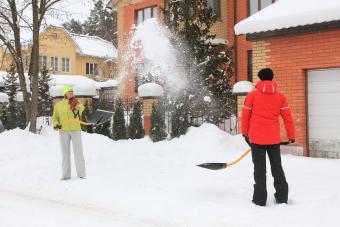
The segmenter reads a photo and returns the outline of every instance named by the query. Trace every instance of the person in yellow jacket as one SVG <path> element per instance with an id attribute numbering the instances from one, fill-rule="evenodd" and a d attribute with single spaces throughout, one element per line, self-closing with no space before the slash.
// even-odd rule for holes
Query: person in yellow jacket
<path id="1" fill-rule="evenodd" d="M 63 89 L 63 93 L 64 99 L 55 104 L 53 112 L 53 123 L 54 129 L 59 131 L 59 136 L 62 154 L 62 180 L 69 180 L 71 177 L 71 163 L 70 144 L 72 140 L 75 163 L 77 173 L 78 177 L 84 179 L 86 178 L 85 163 L 83 152 L 83 150 L 81 134 L 80 117 L 84 109 L 84 106 L 78 102 L 74 96 L 73 91 L 71 87 L 65 86 Z"/>

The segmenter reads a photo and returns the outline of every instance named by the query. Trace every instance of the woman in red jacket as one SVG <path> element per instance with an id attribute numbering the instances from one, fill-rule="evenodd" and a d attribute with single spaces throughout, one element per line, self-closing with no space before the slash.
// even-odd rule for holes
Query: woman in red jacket
<path id="1" fill-rule="evenodd" d="M 288 186 L 281 163 L 280 146 L 280 131 L 279 116 L 282 116 L 289 139 L 291 143 L 295 143 L 295 132 L 294 125 L 290 110 L 286 99 L 282 93 L 278 92 L 277 83 L 272 80 L 274 76 L 273 72 L 270 68 L 266 68 L 259 71 L 258 75 L 261 81 L 256 85 L 256 89 L 247 95 L 242 112 L 242 133 L 246 140 L 251 145 L 252 151 L 252 158 L 254 165 L 254 178 L 255 182 L 254 186 L 253 201 L 256 205 L 265 206 L 267 200 L 266 177 L 266 153 L 268 153 L 271 166 L 271 170 L 274 180 L 274 186 L 276 191 L 275 198 L 277 203 L 287 203 L 288 199 Z"/>

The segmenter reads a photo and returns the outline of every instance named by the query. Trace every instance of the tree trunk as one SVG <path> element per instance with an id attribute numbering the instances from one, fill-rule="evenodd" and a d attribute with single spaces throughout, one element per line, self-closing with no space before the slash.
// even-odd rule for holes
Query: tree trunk
<path id="1" fill-rule="evenodd" d="M 31 75 L 31 87 L 32 91 L 31 100 L 30 126 L 29 130 L 34 133 L 36 133 L 36 126 L 38 111 L 38 86 L 39 64 L 39 32 L 40 28 L 39 17 L 39 10 L 38 1 L 36 0 L 32 0 L 33 20 L 33 43 L 31 55 L 31 66 L 32 68 L 30 69 Z"/>
<path id="2" fill-rule="evenodd" d="M 26 114 L 26 122 L 27 124 L 30 118 L 31 106 L 30 95 L 28 91 L 27 92 L 27 87 L 24 73 L 24 69 L 22 55 L 22 46 L 20 40 L 20 29 L 18 21 L 18 13 L 15 1 L 11 1 L 10 6 L 12 14 L 12 21 L 13 19 L 12 29 L 14 34 L 15 46 L 15 53 L 12 53 L 12 56 L 15 62 L 17 71 L 19 78 L 20 86 L 21 90 L 23 93 L 24 102 L 24 106 Z"/>

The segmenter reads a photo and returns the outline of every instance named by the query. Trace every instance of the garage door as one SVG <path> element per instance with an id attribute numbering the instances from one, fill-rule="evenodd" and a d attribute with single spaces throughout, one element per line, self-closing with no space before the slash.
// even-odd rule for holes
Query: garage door
<path id="1" fill-rule="evenodd" d="M 340 158 L 340 68 L 336 69 L 316 70 L 308 71 L 308 111 L 309 133 L 309 150 L 311 156 L 334 158 Z"/>

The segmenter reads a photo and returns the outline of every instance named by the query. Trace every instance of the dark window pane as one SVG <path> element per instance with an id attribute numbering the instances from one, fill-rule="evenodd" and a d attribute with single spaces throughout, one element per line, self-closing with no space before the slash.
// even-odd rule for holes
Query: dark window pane
<path id="1" fill-rule="evenodd" d="M 220 0 L 207 0 L 208 5 L 212 8 L 218 18 L 219 17 L 221 16 L 221 12 L 220 8 L 221 10 L 220 4 Z"/>
<path id="2" fill-rule="evenodd" d="M 253 60 L 252 51 L 248 51 L 247 54 L 247 80 L 251 82 L 253 82 Z"/>
<path id="3" fill-rule="evenodd" d="M 97 64 L 93 64 L 93 73 L 94 75 L 98 75 L 98 65 Z"/>
<path id="4" fill-rule="evenodd" d="M 89 63 L 86 63 L 86 74 L 89 75 L 90 74 Z"/>

